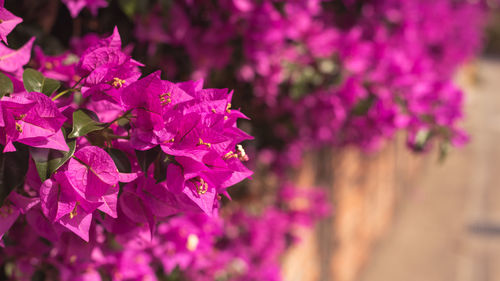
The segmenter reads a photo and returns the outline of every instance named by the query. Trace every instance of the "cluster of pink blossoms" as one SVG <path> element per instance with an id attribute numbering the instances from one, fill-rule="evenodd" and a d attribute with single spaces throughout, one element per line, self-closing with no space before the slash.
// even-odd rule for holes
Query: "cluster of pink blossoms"
<path id="1" fill-rule="evenodd" d="M 83 20 L 109 5 L 108 13 L 123 8 L 120 16 L 134 26 L 136 46 L 124 47 L 117 29 L 107 39 L 91 33 L 71 39 L 69 51 L 55 56 L 46 55 L 33 38 L 16 51 L 0 43 L 0 271 L 0 280 L 239 280 L 280 280 L 279 263 L 284 250 L 297 240 L 292 234 L 298 225 L 307 224 L 329 213 L 322 190 L 301 190 L 284 185 L 264 206 L 245 208 L 232 203 L 221 209 L 223 196 L 229 197 L 226 189 L 253 174 L 242 163 L 249 158 L 240 142 L 252 138 L 237 127 L 237 119 L 248 119 L 238 110 L 232 109 L 231 102 L 251 117 L 251 131 L 257 138 L 251 150 L 266 167 L 281 172 L 300 161 L 302 153 L 312 148 L 356 145 L 366 150 L 374 150 L 400 130 L 407 130 L 410 148 L 424 151 L 436 138 L 443 146 L 463 144 L 467 138 L 457 124 L 462 117 L 462 93 L 451 80 L 456 69 L 478 50 L 487 9 L 483 1 L 451 0 L 187 0 L 171 1 L 143 0 L 121 1 L 91 0 L 62 0 L 69 16 Z M 4 8 L 4 1 L 0 0 L 0 39 L 7 45 L 7 36 L 22 20 Z M 219 89 L 203 89 L 202 77 L 210 86 L 235 88 L 238 94 Z M 162 79 L 162 75 L 173 81 L 198 80 L 175 84 Z M 152 70 L 164 68 L 163 74 Z M 130 31 L 121 28 L 122 35 Z"/>
<path id="2" fill-rule="evenodd" d="M 251 137 L 236 127 L 236 119 L 246 117 L 237 110 L 230 110 L 231 93 L 226 90 L 203 89 L 202 80 L 175 84 L 161 79 L 159 71 L 140 79 L 139 63 L 121 51 L 121 41 L 117 29 L 110 37 L 91 43 L 79 56 L 80 60 L 73 64 L 74 73 L 71 79 L 77 80 L 72 87 L 57 95 L 52 87 L 45 93 L 23 89 L 32 87 L 32 83 L 41 82 L 40 90 L 44 92 L 52 77 L 67 75 L 67 55 L 51 59 L 39 56 L 35 61 L 45 61 L 39 72 L 21 69 L 25 60 L 19 60 L 17 69 L 9 73 L 14 85 L 12 92 L 5 94 L 1 101 L 3 117 L 2 126 L 4 153 L 16 151 L 15 142 L 29 147 L 30 163 L 33 173 L 29 172 L 21 193 L 38 203 L 35 209 L 29 203 L 29 208 L 43 213 L 50 225 L 59 224 L 87 240 L 94 212 L 98 210 L 112 218 L 116 218 L 118 206 L 136 223 L 146 223 L 153 230 L 156 220 L 185 211 L 203 212 L 211 216 L 216 214 L 218 195 L 225 193 L 226 188 L 250 176 L 251 172 L 240 162 L 248 158 L 238 143 Z M 19 51 L 11 50 L 10 59 L 14 61 L 19 57 L 29 55 L 29 49 L 24 47 Z M 6 200 L 14 204 L 24 196 L 14 191 Z M 145 210 L 141 218 L 135 209 L 129 210 L 126 205 L 133 205 Z M 32 80 L 31 73 L 40 74 L 42 81 Z M 125 183 L 118 200 L 119 183 Z M 72 93 L 80 91 L 79 97 Z"/>
<path id="3" fill-rule="evenodd" d="M 258 1 L 236 0 L 202 1 L 185 0 L 172 3 L 166 7 L 150 1 L 153 9 L 138 15 L 137 37 L 156 61 L 161 61 L 170 77 L 210 77 L 209 83 L 216 85 L 231 82 L 243 99 L 235 101 L 254 122 L 258 147 L 281 151 L 290 157 L 278 157 L 285 163 L 300 159 L 301 151 L 313 148 L 354 144 L 366 150 L 374 150 L 401 130 L 407 131 L 409 147 L 418 151 L 427 149 L 434 139 L 444 147 L 450 144 L 459 146 L 468 139 L 459 126 L 462 115 L 462 92 L 453 84 L 452 77 L 459 66 L 476 53 L 480 47 L 482 30 L 488 10 L 484 1 L 448 0 L 349 0 L 341 1 L 319 0 L 295 0 L 291 1 L 271 0 Z M 175 57 L 189 58 L 189 64 L 182 60 Z M 271 123 L 273 128 L 267 128 L 265 123 Z M 172 51 L 178 52 L 177 56 L 171 56 Z"/>
<path id="4" fill-rule="evenodd" d="M 232 93 L 222 89 L 204 89 L 202 80 L 178 83 L 162 80 L 158 71 L 143 77 L 140 69 L 142 65 L 123 50 L 120 36 L 117 29 L 107 39 L 89 35 L 72 41 L 72 50 L 57 56 L 46 56 L 38 46 L 34 48 L 34 57 L 30 60 L 34 37 L 18 50 L 0 45 L 0 139 L 1 205 L 0 209 L 1 277 L 12 280 L 156 280 L 160 276 L 180 274 L 194 280 L 221 278 L 236 280 L 254 280 L 268 276 L 279 279 L 279 257 L 285 246 L 273 243 L 292 231 L 293 226 L 304 219 L 326 214 L 318 205 L 323 196 L 316 192 L 297 193 L 290 191 L 279 198 L 305 197 L 307 204 L 289 209 L 271 207 L 260 216 L 234 210 L 226 222 L 217 216 L 222 195 L 228 196 L 226 189 L 253 174 L 242 163 L 249 159 L 240 143 L 251 138 L 236 126 L 236 120 L 246 118 L 240 111 L 231 108 Z M 1 30 L 3 39 L 22 20 L 2 8 L 0 26 L 12 26 Z M 267 252 L 269 264 L 259 259 Z M 269 224 L 277 226 L 271 230 Z"/>

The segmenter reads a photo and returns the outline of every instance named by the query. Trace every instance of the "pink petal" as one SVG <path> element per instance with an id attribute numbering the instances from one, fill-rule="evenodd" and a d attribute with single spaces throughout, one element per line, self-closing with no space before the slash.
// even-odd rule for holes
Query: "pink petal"
<path id="1" fill-rule="evenodd" d="M 40 188 L 40 198 L 41 208 L 43 213 L 49 220 L 53 222 L 58 220 L 64 216 L 72 212 L 76 205 L 76 199 L 73 199 L 67 194 L 61 190 L 61 185 L 57 182 L 51 179 L 47 179 L 47 180 L 43 182 Z"/>
<path id="2" fill-rule="evenodd" d="M 102 149 L 94 146 L 87 146 L 75 152 L 74 157 L 77 159 L 70 159 L 68 166 L 68 177 L 70 181 L 80 194 L 86 199 L 93 200 L 105 194 L 108 190 L 110 186 L 117 186 L 119 178 L 119 173 L 111 157 Z"/>
<path id="3" fill-rule="evenodd" d="M 34 206 L 38 204 L 41 200 L 38 198 L 29 198 L 21 195 L 16 192 L 11 192 L 8 199 L 10 200 L 10 202 L 18 208 L 22 214 L 24 214 Z"/>
<path id="4" fill-rule="evenodd" d="M 204 212 L 209 216 L 213 216 L 213 210 L 216 194 L 215 188 L 208 188 L 207 192 L 203 194 L 198 194 L 195 187 L 193 183 L 187 182 L 184 189 L 183 193 L 190 199 Z"/>
<path id="5" fill-rule="evenodd" d="M 89 232 L 92 219 L 92 214 L 85 212 L 82 208 L 78 206 L 77 209 L 77 215 L 72 218 L 68 215 L 64 216 L 59 222 L 60 224 L 68 229 L 80 237 L 87 242 L 89 241 Z"/>
<path id="6" fill-rule="evenodd" d="M 54 227 L 53 223 L 46 218 L 42 213 L 41 208 L 32 208 L 26 215 L 26 219 L 28 223 L 33 229 L 37 234 L 49 240 L 53 241 L 57 241 L 58 237 L 58 233 Z"/>
<path id="7" fill-rule="evenodd" d="M 1 9 L 0 7 L 0 20 L 2 20 L 2 23 L 0 23 L 0 37 L 7 45 L 7 36 L 17 25 L 23 21 L 21 18 L 14 15 L 3 7 L 3 4 Z"/>
<path id="8" fill-rule="evenodd" d="M 113 218 L 117 218 L 117 209 L 118 193 L 118 189 L 113 188 L 109 190 L 113 193 L 103 195 L 99 201 L 103 203 L 98 209 L 103 212 L 107 214 Z"/>
<path id="9" fill-rule="evenodd" d="M 31 51 L 32 47 L 35 37 L 33 37 L 23 46 L 17 50 L 13 50 L 3 45 L 0 45 L 0 70 L 8 72 L 15 72 L 21 69 L 25 65 L 29 62 L 31 55 Z"/>
<path id="10" fill-rule="evenodd" d="M 136 173 L 119 173 L 119 182 L 121 182 L 126 183 L 131 182 L 138 178 L 138 174 Z"/>
<path id="11" fill-rule="evenodd" d="M 47 137 L 40 137 L 32 138 L 18 139 L 18 141 L 27 145 L 40 148 L 48 148 L 63 151 L 69 151 L 69 148 L 65 140 L 61 130 Z M 30 125 L 27 126 L 25 122 L 23 127 L 23 131 L 27 136 L 31 132 L 35 131 L 39 133 L 44 131 L 37 130 L 38 127 Z M 37 133 L 33 133 L 33 135 L 35 134 Z"/>
<path id="12" fill-rule="evenodd" d="M 178 165 L 172 163 L 167 166 L 166 177 L 166 183 L 169 191 L 176 193 L 181 193 L 184 188 L 184 182 L 185 180 L 182 168 Z"/>

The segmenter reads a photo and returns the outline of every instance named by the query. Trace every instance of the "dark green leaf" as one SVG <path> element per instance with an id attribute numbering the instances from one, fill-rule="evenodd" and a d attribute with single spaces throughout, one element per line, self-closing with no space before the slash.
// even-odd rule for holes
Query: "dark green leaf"
<path id="1" fill-rule="evenodd" d="M 73 113 L 73 128 L 71 132 L 68 137 L 73 138 L 83 136 L 91 132 L 101 130 L 105 128 L 106 124 L 95 121 L 96 117 L 95 113 L 89 110 L 79 109 Z"/>
<path id="2" fill-rule="evenodd" d="M 48 162 L 49 156 L 51 149 L 41 148 L 30 148 L 31 155 L 34 160 L 36 168 L 42 182 L 46 180 L 49 176 L 48 169 Z"/>
<path id="3" fill-rule="evenodd" d="M 67 152 L 65 152 L 52 149 L 38 148 L 32 148 L 30 149 L 32 157 L 33 158 L 39 175 L 42 181 L 44 181 L 48 178 L 58 169 L 68 161 L 73 155 L 75 151 L 76 145 L 76 140 L 72 140 L 68 142 L 68 147 L 71 149 Z"/>
<path id="4" fill-rule="evenodd" d="M 86 137 L 90 143 L 94 146 L 102 147 L 106 147 L 106 143 L 109 139 L 109 135 L 113 135 L 113 130 L 109 128 L 104 128 L 106 129 L 91 132 L 86 135 Z"/>
<path id="5" fill-rule="evenodd" d="M 0 73 L 0 98 L 7 94 L 13 93 L 13 84 L 10 78 L 4 74 L 2 73 Z"/>
<path id="6" fill-rule="evenodd" d="M 121 9 L 125 15 L 132 19 L 138 14 L 147 11 L 147 1 L 139 0 L 119 0 L 118 3 Z"/>
<path id="7" fill-rule="evenodd" d="M 161 153 L 160 157 L 158 157 L 155 163 L 154 176 L 155 179 L 157 183 L 163 182 L 166 178 L 166 174 L 167 166 L 169 163 L 169 159 L 168 155 L 162 152 L 159 153 Z"/>
<path id="8" fill-rule="evenodd" d="M 370 95 L 370 96 L 364 99 L 359 100 L 352 110 L 352 114 L 356 116 L 361 116 L 366 114 L 375 102 L 375 97 L 372 95 Z"/>
<path id="9" fill-rule="evenodd" d="M 137 151 L 135 151 L 138 162 L 141 168 L 144 172 L 146 172 L 151 164 L 158 158 L 160 153 L 162 152 L 160 146 L 157 146 L 149 150 L 143 151 L 135 150 Z"/>
<path id="10" fill-rule="evenodd" d="M 290 95 L 292 99 L 297 100 L 301 98 L 307 94 L 308 92 L 308 86 L 307 82 L 299 81 L 292 86 L 290 90 Z"/>
<path id="11" fill-rule="evenodd" d="M 58 90 L 61 85 L 59 81 L 53 79 L 47 78 L 41 73 L 33 69 L 28 68 L 24 71 L 23 76 L 23 83 L 26 91 L 31 92 L 39 92 L 49 96 L 53 93 Z"/>
<path id="12" fill-rule="evenodd" d="M 113 160 L 119 172 L 124 173 L 130 173 L 132 169 L 131 166 L 130 162 L 126 154 L 122 151 L 118 149 L 110 148 L 106 150 Z"/>
<path id="13" fill-rule="evenodd" d="M 44 271 L 40 269 L 39 269 L 35 271 L 31 278 L 31 281 L 42 281 L 46 280 L 46 275 Z"/>
<path id="14" fill-rule="evenodd" d="M 29 158 L 29 151 L 26 145 L 19 144 L 15 144 L 16 150 L 15 152 L 0 153 L 0 206 L 3 205 L 5 198 L 9 195 L 11 191 L 20 186 L 24 183 L 25 177 L 28 170 Z M 3 146 L 0 146 L 0 149 L 3 150 Z"/>

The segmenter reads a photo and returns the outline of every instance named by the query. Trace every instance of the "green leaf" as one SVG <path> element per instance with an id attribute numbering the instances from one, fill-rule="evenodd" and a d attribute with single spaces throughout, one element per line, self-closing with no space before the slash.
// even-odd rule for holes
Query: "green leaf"
<path id="1" fill-rule="evenodd" d="M 76 147 L 76 140 L 72 140 L 67 143 L 70 150 L 67 152 L 60 151 L 52 149 L 38 148 L 32 148 L 30 149 L 32 157 L 34 160 L 37 171 L 42 181 L 42 182 L 49 178 L 56 171 L 70 159 L 73 155 L 75 151 Z"/>
<path id="2" fill-rule="evenodd" d="M 0 98 L 7 94 L 13 93 L 13 84 L 10 78 L 4 74 L 2 73 L 0 73 Z"/>
<path id="3" fill-rule="evenodd" d="M 28 170 L 29 160 L 29 151 L 27 146 L 20 144 L 15 144 L 16 150 L 15 152 L 0 153 L 0 206 L 2 206 L 6 197 L 9 195 L 11 191 L 20 186 L 24 183 L 25 177 Z M 1 150 L 3 150 L 3 146 L 0 146 Z"/>
<path id="4" fill-rule="evenodd" d="M 143 151 L 142 151 L 137 150 L 135 151 L 138 162 L 141 168 L 144 172 L 146 172 L 151 164 L 157 159 L 162 151 L 161 150 L 160 146 L 157 146 L 149 150 Z"/>
<path id="5" fill-rule="evenodd" d="M 132 170 L 130 162 L 126 154 L 122 151 L 118 149 L 110 148 L 106 150 L 113 160 L 119 172 L 124 173 L 130 173 Z"/>
<path id="6" fill-rule="evenodd" d="M 26 91 L 31 92 L 39 92 L 49 96 L 60 88 L 61 85 L 59 81 L 53 79 L 47 78 L 41 73 L 33 69 L 29 68 L 24 71 L 23 76 L 23 83 Z"/>
<path id="7" fill-rule="evenodd" d="M 46 280 L 46 273 L 41 269 L 39 269 L 35 271 L 31 278 L 31 281 L 42 281 Z"/>
<path id="8" fill-rule="evenodd" d="M 83 136 L 91 132 L 101 130 L 106 128 L 106 124 L 99 122 L 95 113 L 89 110 L 83 109 L 79 109 L 73 113 L 73 128 L 71 132 L 68 137 L 70 138 L 74 138 L 78 137 Z"/>
<path id="9" fill-rule="evenodd" d="M 375 102 L 375 97 L 372 95 L 369 96 L 369 97 L 359 100 L 352 110 L 352 114 L 356 116 L 361 116 L 366 114 Z"/>
<path id="10" fill-rule="evenodd" d="M 136 15 L 140 13 L 144 13 L 148 8 L 147 3 L 148 5 L 148 1 L 138 0 L 118 0 L 118 3 L 120 8 L 123 12 L 123 13 L 129 17 L 129 18 L 134 19 Z"/>
<path id="11" fill-rule="evenodd" d="M 113 130 L 108 127 L 109 128 L 104 128 L 103 130 L 93 131 L 87 134 L 86 137 L 89 142 L 94 146 L 102 147 L 106 147 L 106 142 L 109 141 L 109 136 L 113 134 Z"/>
<path id="12" fill-rule="evenodd" d="M 161 154 L 157 159 L 155 163 L 154 175 L 153 176 L 156 181 L 157 184 L 166 180 L 166 172 L 168 164 L 171 162 L 169 156 L 161 151 Z"/>

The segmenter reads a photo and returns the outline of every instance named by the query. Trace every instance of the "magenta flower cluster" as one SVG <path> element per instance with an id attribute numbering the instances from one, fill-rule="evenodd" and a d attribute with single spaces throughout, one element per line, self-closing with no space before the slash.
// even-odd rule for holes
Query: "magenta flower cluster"
<path id="1" fill-rule="evenodd" d="M 304 152 L 325 147 L 355 145 L 370 152 L 404 129 L 410 148 L 421 152 L 437 141 L 443 147 L 465 144 L 468 135 L 460 129 L 463 95 L 452 80 L 457 68 L 478 51 L 488 6 L 481 0 L 197 0 L 153 1 L 60 0 L 69 18 L 77 18 L 74 28 L 100 11 L 122 8 L 119 15 L 133 23 L 134 30 L 119 29 L 122 34 L 133 33 L 132 44 L 124 47 L 117 27 L 108 37 L 86 32 L 84 36 L 70 38 L 68 51 L 50 56 L 31 38 L 16 50 L 7 45 L 7 37 L 23 20 L 4 8 L 4 0 L 0 0 L 0 93 L 0 280 L 126 280 L 208 280 L 280 280 L 280 259 L 287 248 L 299 240 L 294 234 L 297 227 L 308 226 L 329 213 L 328 199 L 321 189 L 301 189 L 289 184 L 289 168 L 299 163 Z M 252 176 L 244 161 L 278 181 L 260 194 L 263 198 L 232 201 L 227 189 Z M 240 120 L 257 137 L 244 151 L 251 137 L 237 126 Z M 99 21 L 93 17 L 90 27 Z M 234 92 L 219 87 L 234 88 Z"/>
<path id="2" fill-rule="evenodd" d="M 202 80 L 178 83 L 163 80 L 159 71 L 142 77 L 141 64 L 124 51 L 119 33 L 116 28 L 110 37 L 100 38 L 92 34 L 72 41 L 72 49 L 58 56 L 47 56 L 36 46 L 29 66 L 34 37 L 16 51 L 2 44 L 0 64 L 0 144 L 2 148 L 0 167 L 1 176 L 0 239 L 2 248 L 0 259 L 6 277 L 12 280 L 31 280 L 44 276 L 45 280 L 158 280 L 156 275 L 174 273 L 189 268 L 185 274 L 196 280 L 205 275 L 208 281 L 220 275 L 251 280 L 253 275 L 268 272 L 277 278 L 280 249 L 269 252 L 271 263 L 258 262 L 262 250 L 275 240 L 260 231 L 268 224 L 275 224 L 277 228 L 266 230 L 278 237 L 290 232 L 296 216 L 310 217 L 321 210 L 311 203 L 287 212 L 277 209 L 264 212 L 262 217 L 236 210 L 231 216 L 235 218 L 224 222 L 218 215 L 222 195 L 228 197 L 227 188 L 251 176 L 252 172 L 242 164 L 249 158 L 240 142 L 252 138 L 237 127 L 236 120 L 247 117 L 238 110 L 231 108 L 232 93 L 225 89 L 204 89 Z M 21 20 L 2 8 L 3 39 Z M 305 195 L 305 201 L 323 198 L 312 193 Z M 253 272 L 254 263 L 259 263 L 265 270 Z"/>
<path id="3" fill-rule="evenodd" d="M 172 77 L 212 77 L 212 83 L 231 81 L 244 97 L 254 97 L 250 105 L 248 100 L 239 100 L 238 104 L 258 124 L 260 116 L 266 116 L 264 122 L 273 123 L 273 135 L 267 130 L 259 140 L 272 135 L 271 139 L 259 145 L 273 150 L 277 148 L 290 156 L 284 162 L 299 158 L 303 149 L 353 144 L 367 150 L 373 150 L 402 130 L 408 131 L 408 145 L 416 151 L 426 150 L 434 138 L 445 148 L 448 144 L 459 146 L 467 142 L 467 136 L 459 126 L 462 115 L 463 95 L 453 82 L 452 77 L 459 66 L 478 51 L 487 10 L 484 1 L 427 0 L 423 1 L 391 0 L 348 1 L 310 0 L 281 1 L 277 0 L 251 1 L 243 0 L 197 1 L 187 0 L 174 2 L 166 8 L 158 5 L 154 10 L 139 16 L 136 35 L 147 47 L 148 53 L 161 62 Z M 166 50 L 178 50 L 190 59 L 191 68 L 186 70 L 186 61 L 174 60 Z"/>
<path id="4" fill-rule="evenodd" d="M 29 173 L 22 191 L 30 195 L 31 200 L 39 199 L 36 209 L 42 212 L 48 223 L 47 228 L 60 225 L 88 241 L 90 226 L 95 219 L 93 213 L 99 211 L 112 218 L 117 218 L 118 205 L 134 222 L 148 224 L 152 231 L 157 220 L 185 211 L 202 212 L 210 216 L 216 215 L 218 195 L 224 194 L 226 188 L 250 176 L 251 172 L 241 163 L 247 157 L 238 143 L 251 137 L 236 127 L 236 119 L 246 117 L 238 111 L 230 109 L 231 94 L 226 90 L 204 89 L 202 80 L 175 84 L 161 79 L 159 71 L 140 79 L 140 64 L 121 51 L 121 41 L 117 29 L 110 37 L 91 43 L 79 56 L 81 60 L 73 63 L 74 74 L 66 83 L 78 80 L 75 85 L 57 95 L 40 93 L 16 88 L 1 99 L 3 153 L 16 151 L 15 142 L 29 146 L 31 158 L 29 166 L 39 172 Z M 50 60 L 39 52 L 35 61 L 45 62 L 41 73 L 49 77 L 68 75 L 68 54 Z M 27 59 L 18 59 L 18 68 L 9 73 L 12 84 L 29 85 L 27 69 L 20 78 L 16 73 L 23 73 L 22 66 Z M 52 149 L 63 152 L 64 158 L 53 171 L 47 171 L 51 164 Z M 29 58 L 29 47 L 11 51 L 13 60 L 22 56 Z M 144 209 L 141 217 L 135 209 L 128 210 L 127 204 Z M 76 87 L 80 87 L 80 102 L 75 102 Z M 121 196 L 118 200 L 119 183 L 124 183 Z M 19 199 L 21 195 L 13 191 L 7 201 L 13 196 Z M 66 139 L 63 132 L 67 124 Z M 29 211 L 18 206 L 24 212 Z"/>

